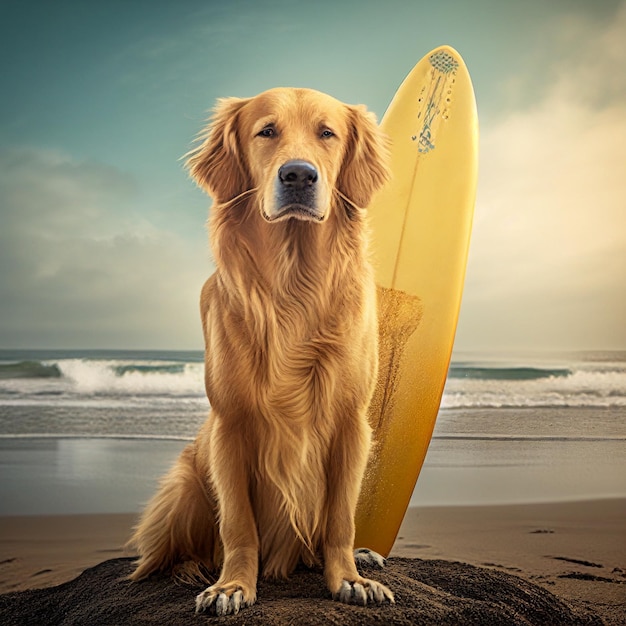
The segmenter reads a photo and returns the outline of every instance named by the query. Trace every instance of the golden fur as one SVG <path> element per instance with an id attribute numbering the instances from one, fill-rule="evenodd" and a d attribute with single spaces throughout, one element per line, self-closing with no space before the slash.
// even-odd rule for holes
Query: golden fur
<path id="1" fill-rule="evenodd" d="M 374 281 L 368 258 L 364 207 L 388 176 L 385 143 L 371 114 L 310 89 L 274 89 L 249 99 L 226 99 L 219 102 L 211 123 L 186 161 L 192 176 L 214 199 L 208 228 L 216 269 L 201 291 L 201 312 L 205 343 L 205 384 L 212 411 L 194 442 L 187 447 L 144 512 L 131 541 L 140 554 L 132 578 L 138 580 L 158 571 L 171 571 L 185 578 L 222 567 L 218 581 L 197 597 L 197 610 L 210 608 L 219 614 L 234 613 L 255 601 L 259 561 L 264 576 L 287 576 L 300 560 L 309 565 L 323 562 L 327 586 L 336 598 L 346 602 L 393 601 L 393 595 L 384 586 L 358 575 L 353 553 L 355 507 L 371 440 L 366 415 L 377 373 L 377 326 Z M 298 161 L 315 169 L 315 179 L 294 190 L 277 173 L 283 165 Z M 297 200 L 281 206 L 282 196 Z"/>

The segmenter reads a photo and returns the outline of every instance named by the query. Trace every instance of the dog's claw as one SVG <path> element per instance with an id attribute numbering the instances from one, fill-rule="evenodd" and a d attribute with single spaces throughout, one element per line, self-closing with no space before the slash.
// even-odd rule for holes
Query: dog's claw
<path id="1" fill-rule="evenodd" d="M 229 614 L 229 598 L 224 593 L 220 593 L 215 602 L 215 611 L 217 616 L 221 616 Z"/>
<path id="2" fill-rule="evenodd" d="M 242 606 L 243 602 L 243 595 L 242 591 L 238 590 L 233 595 L 231 599 L 232 610 L 233 614 L 237 614 Z"/>
<path id="3" fill-rule="evenodd" d="M 347 604 L 362 604 L 364 605 L 368 602 L 363 587 L 357 583 L 349 583 L 348 581 L 344 580 L 338 593 L 337 599 L 341 602 Z"/>
<path id="4" fill-rule="evenodd" d="M 196 608 L 196 613 L 199 613 L 209 609 L 216 597 L 216 596 L 207 589 L 196 596 L 195 602 Z"/>
<path id="5" fill-rule="evenodd" d="M 368 598 L 370 603 L 375 602 L 379 604 L 383 603 L 387 597 L 385 594 L 385 591 L 389 591 L 382 585 L 377 585 L 370 585 L 368 589 Z M 388 598 L 391 603 L 394 603 L 393 594 L 389 593 L 391 594 Z"/>
<path id="6" fill-rule="evenodd" d="M 210 587 L 196 596 L 196 613 L 200 613 L 209 610 L 217 616 L 223 616 L 231 614 L 236 615 L 242 609 L 254 603 L 254 600 L 250 601 L 245 600 L 242 590 L 238 589 L 229 594 L 223 590 L 214 587 Z"/>
<path id="7" fill-rule="evenodd" d="M 393 593 L 385 586 L 373 580 L 364 579 L 363 584 L 356 582 L 350 582 L 343 579 L 340 589 L 334 596 L 336 600 L 346 604 L 355 604 L 363 606 L 374 603 L 381 604 L 387 601 L 392 604 L 395 602 Z"/>
<path id="8" fill-rule="evenodd" d="M 352 599 L 355 604 L 366 606 L 367 604 L 367 596 L 364 587 L 358 583 L 354 583 L 353 588 L 353 595 Z"/>

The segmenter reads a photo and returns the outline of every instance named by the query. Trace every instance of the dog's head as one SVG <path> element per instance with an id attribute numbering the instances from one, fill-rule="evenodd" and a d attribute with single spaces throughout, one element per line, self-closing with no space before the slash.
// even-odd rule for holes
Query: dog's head
<path id="1" fill-rule="evenodd" d="M 338 192 L 347 208 L 367 206 L 373 193 L 384 183 L 388 176 L 386 143 L 373 115 L 361 106 L 346 105 L 325 94 L 307 89 L 277 88 L 248 99 L 227 99 L 219 101 L 210 125 L 202 135 L 200 144 L 189 154 L 187 165 L 193 178 L 212 196 L 218 205 L 224 204 L 251 190 L 256 190 L 258 208 L 266 222 L 277 222 L 292 219 L 320 222 L 327 220 L 333 205 L 333 195 Z"/>

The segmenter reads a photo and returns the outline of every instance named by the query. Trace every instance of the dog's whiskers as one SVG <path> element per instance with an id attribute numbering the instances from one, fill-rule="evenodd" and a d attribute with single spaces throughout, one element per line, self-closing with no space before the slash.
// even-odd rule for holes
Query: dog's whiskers
<path id="1" fill-rule="evenodd" d="M 359 206 L 344 194 L 340 191 L 334 187 L 333 192 L 337 197 L 345 202 L 347 206 L 348 211 L 348 215 L 351 219 L 355 213 L 362 212 L 363 208 Z"/>
<path id="2" fill-rule="evenodd" d="M 237 205 L 241 201 L 258 192 L 259 187 L 254 187 L 243 192 L 223 203 L 220 205 L 224 207 L 229 207 Z"/>
<path id="3" fill-rule="evenodd" d="M 259 187 L 255 187 L 249 189 L 222 203 L 218 203 L 221 209 L 231 209 L 244 203 L 245 200 L 254 196 L 259 191 Z M 225 211 L 221 210 L 218 212 L 222 215 L 222 219 L 227 218 L 234 225 L 241 225 L 246 218 L 249 212 L 245 209 L 241 210 L 235 211 Z"/>

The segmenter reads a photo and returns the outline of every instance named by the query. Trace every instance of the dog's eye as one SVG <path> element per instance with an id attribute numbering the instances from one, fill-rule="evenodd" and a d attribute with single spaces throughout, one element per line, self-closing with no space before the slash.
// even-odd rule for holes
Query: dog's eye
<path id="1" fill-rule="evenodd" d="M 276 135 L 276 131 L 274 127 L 272 126 L 269 126 L 265 127 L 259 132 L 257 136 L 269 138 L 273 137 Z"/>
<path id="2" fill-rule="evenodd" d="M 321 138 L 326 139 L 327 139 L 334 136 L 334 133 L 329 129 L 324 129 L 321 133 Z"/>

